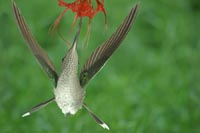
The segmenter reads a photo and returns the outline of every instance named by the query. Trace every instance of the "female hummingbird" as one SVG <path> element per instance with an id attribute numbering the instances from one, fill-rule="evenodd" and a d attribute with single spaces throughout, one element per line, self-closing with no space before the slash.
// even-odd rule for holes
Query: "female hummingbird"
<path id="1" fill-rule="evenodd" d="M 14 1 L 12 0 L 12 5 L 13 13 L 20 31 L 28 46 L 36 58 L 42 68 L 50 79 L 54 80 L 54 97 L 33 107 L 31 110 L 21 116 L 24 117 L 29 115 L 37 111 L 41 108 L 54 101 L 55 101 L 64 114 L 75 114 L 78 110 L 82 108 L 82 106 L 85 108 L 98 124 L 104 128 L 109 130 L 108 125 L 96 116 L 88 107 L 84 101 L 85 94 L 85 90 L 84 88 L 87 83 L 93 78 L 111 56 L 121 43 L 124 39 L 131 28 L 135 19 L 136 14 L 138 9 L 138 4 L 132 8 L 130 12 L 123 22 L 107 41 L 106 41 L 95 50 L 90 56 L 84 65 L 80 73 L 80 76 L 78 76 L 78 60 L 77 45 L 80 31 L 82 22 L 81 17 L 79 24 L 73 43 L 71 47 L 68 51 L 62 62 L 62 67 L 61 74 L 58 76 L 54 66 L 48 56 L 35 39 L 26 23 L 24 18 L 21 14 L 19 9 Z"/>

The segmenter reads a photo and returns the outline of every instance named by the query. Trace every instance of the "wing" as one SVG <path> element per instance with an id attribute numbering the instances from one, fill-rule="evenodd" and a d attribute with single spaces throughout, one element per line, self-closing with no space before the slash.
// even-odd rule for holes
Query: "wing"
<path id="1" fill-rule="evenodd" d="M 54 80 L 56 86 L 57 81 L 58 77 L 58 76 L 54 67 L 52 63 L 45 52 L 44 51 L 40 46 L 36 40 L 34 38 L 22 15 L 21 14 L 19 9 L 14 1 L 12 1 L 12 7 L 14 16 L 16 20 L 18 26 L 20 30 L 23 37 L 27 43 L 29 48 L 30 48 L 32 52 L 38 61 L 42 68 L 46 73 L 50 79 Z"/>
<path id="2" fill-rule="evenodd" d="M 118 47 L 126 36 L 129 31 L 131 28 L 135 19 L 136 14 L 138 9 L 139 4 L 136 4 L 136 6 L 132 8 L 132 9 L 129 14 L 118 28 L 107 41 L 106 41 L 99 47 L 94 51 L 84 65 L 81 71 L 80 76 L 80 83 L 83 88 L 86 84 L 87 84 L 89 80 L 93 78 L 96 74 L 103 66 L 113 53 Z"/>

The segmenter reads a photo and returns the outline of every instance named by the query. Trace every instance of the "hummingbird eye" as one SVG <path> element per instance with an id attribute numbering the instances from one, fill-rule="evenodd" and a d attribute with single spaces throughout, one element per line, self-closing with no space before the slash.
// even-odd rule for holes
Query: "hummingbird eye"
<path id="1" fill-rule="evenodd" d="M 62 60 L 63 63 L 65 57 L 63 57 Z"/>
<path id="2" fill-rule="evenodd" d="M 81 74 L 80 81 L 81 86 L 82 85 L 87 83 L 89 79 L 88 78 L 88 74 L 89 76 L 88 72 L 83 72 L 85 73 Z"/>

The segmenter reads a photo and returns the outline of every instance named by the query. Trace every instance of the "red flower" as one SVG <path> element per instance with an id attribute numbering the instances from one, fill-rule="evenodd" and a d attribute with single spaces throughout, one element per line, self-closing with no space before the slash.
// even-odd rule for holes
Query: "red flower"
<path id="1" fill-rule="evenodd" d="M 76 15 L 73 22 L 72 27 L 73 28 L 76 22 L 79 17 L 87 17 L 89 18 L 88 31 L 90 28 L 90 24 L 93 17 L 100 11 L 104 13 L 105 19 L 105 25 L 107 25 L 106 12 L 104 6 L 104 0 L 96 0 L 96 3 L 97 5 L 95 9 L 92 4 L 92 0 L 75 0 L 75 2 L 69 3 L 65 2 L 62 0 L 58 0 L 59 4 L 59 6 L 64 7 L 66 7 L 67 8 L 63 11 L 61 13 L 54 23 L 52 29 L 51 27 L 52 33 L 59 24 L 65 12 L 68 12 L 66 11 L 70 10 L 75 13 L 76 13 Z"/>

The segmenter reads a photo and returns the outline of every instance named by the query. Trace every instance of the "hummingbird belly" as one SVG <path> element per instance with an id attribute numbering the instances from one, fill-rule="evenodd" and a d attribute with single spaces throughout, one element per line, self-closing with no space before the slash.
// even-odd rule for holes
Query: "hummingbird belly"
<path id="1" fill-rule="evenodd" d="M 78 78 L 76 79 L 72 79 L 69 81 L 64 80 L 60 79 L 56 88 L 54 91 L 55 96 L 55 100 L 57 104 L 62 111 L 65 115 L 69 113 L 70 114 L 75 114 L 78 110 L 82 108 L 83 103 L 85 95 L 85 92 L 83 88 L 82 89 L 79 83 Z"/>

